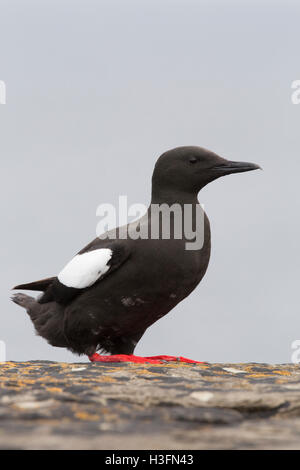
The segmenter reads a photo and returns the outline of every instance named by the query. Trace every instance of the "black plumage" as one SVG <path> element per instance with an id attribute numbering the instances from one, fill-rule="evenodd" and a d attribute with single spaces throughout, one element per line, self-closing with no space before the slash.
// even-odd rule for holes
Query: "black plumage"
<path id="1" fill-rule="evenodd" d="M 114 238 L 97 238 L 79 252 L 73 264 L 80 263 L 88 253 L 111 256 L 105 265 L 100 267 L 94 282 L 90 285 L 73 281 L 71 274 L 71 286 L 62 282 L 63 276 L 53 277 L 27 284 L 18 285 L 15 289 L 36 290 L 44 292 L 37 300 L 24 294 L 14 294 L 13 301 L 26 308 L 38 334 L 46 339 L 53 346 L 65 347 L 76 353 L 91 355 L 98 350 L 114 354 L 132 354 L 136 345 L 148 327 L 166 314 L 193 291 L 206 272 L 210 256 L 210 229 L 208 217 L 204 213 L 204 233 L 203 246 L 195 251 L 186 249 L 187 238 L 184 234 L 180 239 L 175 238 L 173 229 L 169 239 L 163 239 L 160 231 L 158 239 L 121 239 L 118 232 L 131 229 L 132 224 L 120 228 Z M 200 209 L 197 194 L 205 185 L 221 176 L 232 173 L 254 170 L 260 167 L 254 164 L 228 161 L 205 149 L 198 147 L 179 147 L 163 154 L 156 163 L 152 179 L 152 204 L 178 204 L 184 212 L 186 203 L 192 207 L 192 216 L 193 228 L 197 230 L 196 208 Z M 139 221 L 134 222 L 136 228 L 151 226 L 151 208 Z M 91 273 L 87 272 L 85 277 L 92 278 Z"/>

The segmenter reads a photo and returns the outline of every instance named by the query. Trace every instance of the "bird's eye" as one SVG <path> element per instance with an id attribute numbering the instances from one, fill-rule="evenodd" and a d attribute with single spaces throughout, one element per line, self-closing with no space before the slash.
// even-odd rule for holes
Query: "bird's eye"
<path id="1" fill-rule="evenodd" d="M 195 157 L 191 157 L 189 160 L 189 162 L 193 164 L 197 162 L 197 158 Z"/>

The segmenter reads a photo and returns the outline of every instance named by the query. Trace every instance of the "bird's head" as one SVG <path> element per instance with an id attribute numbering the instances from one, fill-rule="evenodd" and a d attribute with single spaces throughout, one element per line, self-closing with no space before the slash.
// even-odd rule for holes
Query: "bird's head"
<path id="1" fill-rule="evenodd" d="M 207 184 L 220 177 L 226 175 L 260 169 L 258 165 L 253 163 L 232 161 L 225 159 L 210 151 L 200 147 L 192 146 L 183 146 L 167 151 L 160 156 L 157 161 L 154 169 L 152 181 L 154 191 L 160 191 L 161 189 L 169 191 L 189 193 L 196 193 Z"/>

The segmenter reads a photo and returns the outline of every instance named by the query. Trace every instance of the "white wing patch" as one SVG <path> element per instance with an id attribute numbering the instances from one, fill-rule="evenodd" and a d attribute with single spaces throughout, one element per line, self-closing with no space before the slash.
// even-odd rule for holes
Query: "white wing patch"
<path id="1" fill-rule="evenodd" d="M 110 269 L 108 262 L 111 258 L 113 253 L 111 249 L 102 248 L 76 255 L 62 270 L 58 275 L 58 280 L 66 286 L 80 289 L 88 287 L 92 285 L 105 273 Z"/>

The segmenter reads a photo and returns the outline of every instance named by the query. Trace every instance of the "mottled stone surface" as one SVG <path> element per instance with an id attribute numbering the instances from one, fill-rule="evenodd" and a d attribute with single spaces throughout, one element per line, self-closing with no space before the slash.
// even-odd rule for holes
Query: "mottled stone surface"
<path id="1" fill-rule="evenodd" d="M 0 449 L 255 449 L 300 449 L 300 368 L 296 365 L 241 364 L 208 364 L 190 365 L 177 363 L 164 365 L 112 364 L 89 363 L 71 364 L 42 361 L 21 363 L 8 362 L 0 364 Z"/>

